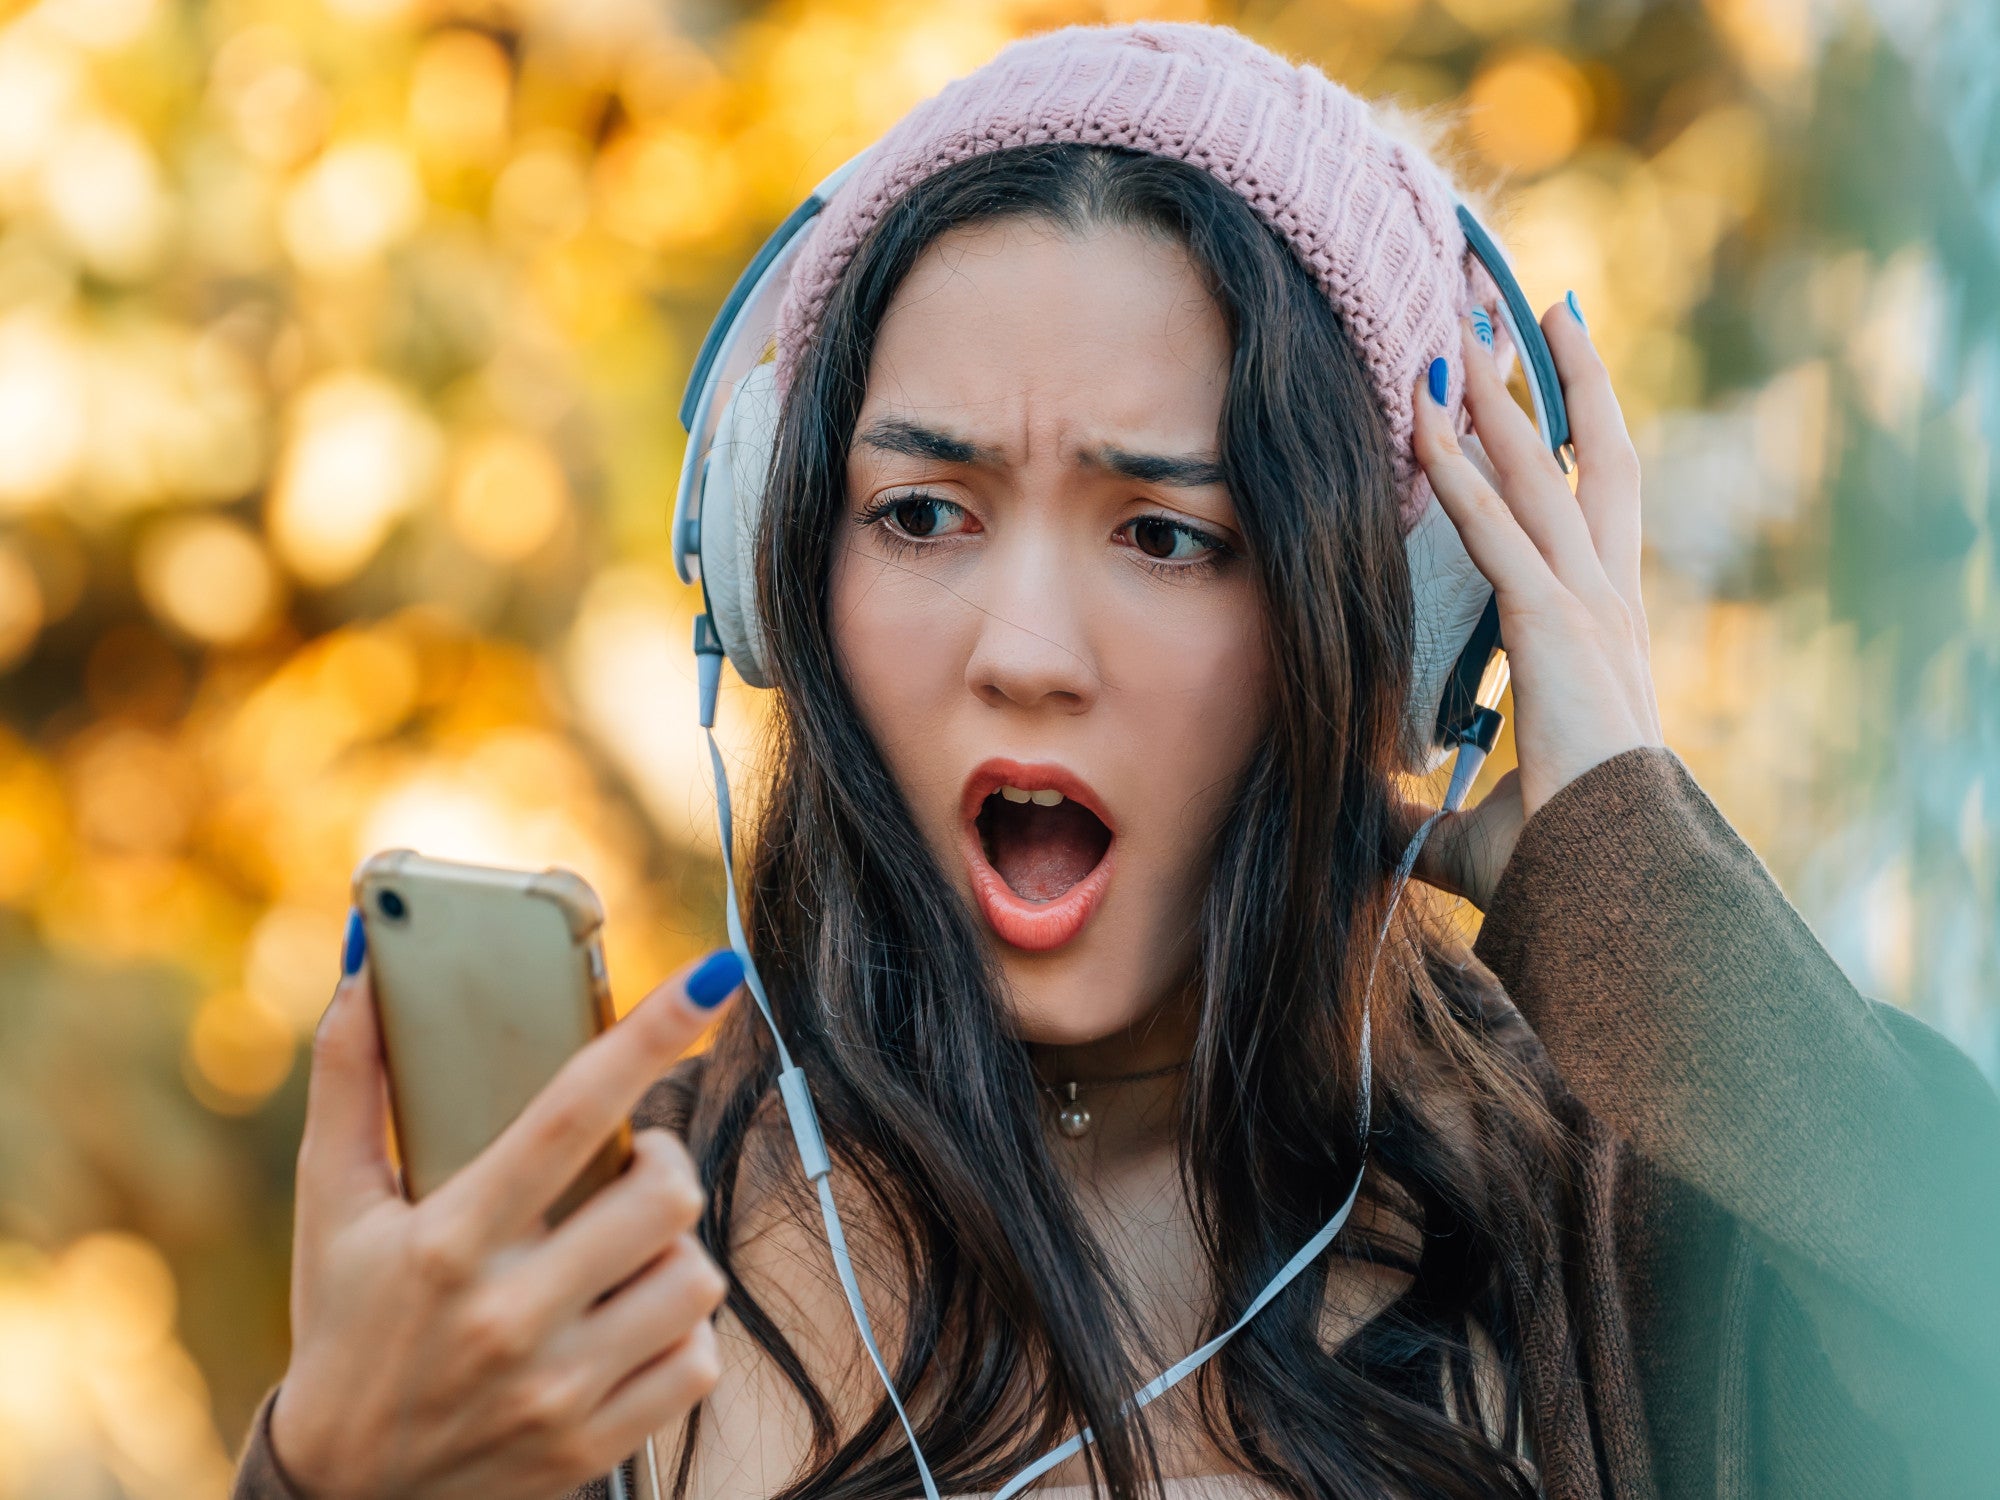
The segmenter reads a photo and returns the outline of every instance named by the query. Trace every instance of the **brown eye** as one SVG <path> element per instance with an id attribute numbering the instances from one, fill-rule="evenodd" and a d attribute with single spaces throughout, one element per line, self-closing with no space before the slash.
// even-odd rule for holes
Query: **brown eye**
<path id="1" fill-rule="evenodd" d="M 1158 518 L 1143 518 L 1134 524 L 1132 534 L 1134 542 L 1140 550 L 1156 558 L 1167 559 L 1172 557 L 1181 538 L 1179 530 L 1170 523 Z"/>
<path id="2" fill-rule="evenodd" d="M 898 528 L 913 537 L 922 538 L 932 536 L 945 522 L 944 503 L 932 497 L 915 497 L 897 502 L 890 512 Z"/>
<path id="3" fill-rule="evenodd" d="M 1142 516 L 1126 524 L 1133 546 L 1150 558 L 1178 563 L 1192 563 L 1206 561 L 1225 551 L 1211 536 L 1185 523 L 1160 516 Z"/>
<path id="4" fill-rule="evenodd" d="M 859 519 L 861 524 L 877 528 L 886 545 L 907 547 L 915 543 L 952 537 L 975 532 L 980 528 L 963 506 L 935 495 L 919 492 L 876 501 Z"/>

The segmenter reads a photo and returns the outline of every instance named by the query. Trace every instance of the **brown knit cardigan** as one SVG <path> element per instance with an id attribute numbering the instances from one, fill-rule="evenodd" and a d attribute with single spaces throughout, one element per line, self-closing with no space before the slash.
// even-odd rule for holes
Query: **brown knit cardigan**
<path id="1" fill-rule="evenodd" d="M 1673 1500 L 1701 1496 L 1812 1500 L 2000 1497 L 2000 1098 L 1966 1057 L 1925 1024 L 1857 994 L 1764 868 L 1669 749 L 1633 749 L 1598 765 L 1565 787 L 1525 824 L 1474 948 L 1539 1037 L 1546 1087 L 1587 1158 L 1584 1188 L 1565 1213 L 1566 1254 L 1525 1342 L 1525 1401 L 1541 1478 L 1551 1500 Z M 274 1389 L 260 1405 L 245 1446 L 232 1500 L 304 1500 L 276 1467 L 267 1426 Z M 684 1119 L 686 1095 L 662 1080 L 634 1112 L 638 1126 Z M 602 1500 L 607 1486 L 597 1480 L 566 1500 Z"/>

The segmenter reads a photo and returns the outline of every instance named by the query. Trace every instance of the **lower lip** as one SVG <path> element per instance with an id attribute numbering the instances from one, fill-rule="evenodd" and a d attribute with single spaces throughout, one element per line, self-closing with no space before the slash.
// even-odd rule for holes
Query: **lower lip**
<path id="1" fill-rule="evenodd" d="M 1050 952 L 1072 941 L 1088 922 L 1108 887 L 1115 856 L 1115 837 L 1095 867 L 1085 877 L 1054 901 L 1032 902 L 1016 894 L 986 857 L 975 825 L 966 826 L 966 854 L 976 900 L 996 934 L 1009 945 L 1028 952 Z"/>

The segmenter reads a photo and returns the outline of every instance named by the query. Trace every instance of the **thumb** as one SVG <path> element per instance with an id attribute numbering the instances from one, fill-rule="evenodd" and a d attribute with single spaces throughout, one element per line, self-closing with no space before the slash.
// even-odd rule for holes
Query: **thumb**
<path id="1" fill-rule="evenodd" d="M 1490 903 L 1498 878 L 1508 861 L 1524 823 L 1518 768 L 1504 772 L 1475 806 L 1443 815 L 1432 829 L 1411 872 L 1415 878 L 1468 901 L 1483 911 Z M 1401 800 L 1392 806 L 1392 823 L 1407 841 L 1433 809 Z"/>
<path id="2" fill-rule="evenodd" d="M 388 1105 L 379 1024 L 365 961 L 365 944 L 358 912 L 351 911 L 343 959 L 344 974 L 315 1032 L 304 1129 L 299 1154 L 297 1191 L 302 1208 L 309 1204 L 342 1221 L 378 1200 L 398 1195 L 387 1147 Z"/>
<path id="3" fill-rule="evenodd" d="M 1466 814 L 1454 811 L 1439 817 L 1426 836 L 1411 872 L 1412 878 L 1455 895 L 1465 895 L 1460 885 L 1461 873 L 1458 867 L 1458 826 Z M 1400 861 L 1409 841 L 1438 809 L 1397 796 L 1392 798 L 1389 810 L 1390 827 L 1396 841 L 1395 858 Z"/>

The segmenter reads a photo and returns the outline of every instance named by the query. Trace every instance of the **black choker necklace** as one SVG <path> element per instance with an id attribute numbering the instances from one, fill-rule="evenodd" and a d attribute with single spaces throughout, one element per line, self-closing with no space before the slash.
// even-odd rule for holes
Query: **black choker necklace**
<path id="1" fill-rule="evenodd" d="M 1073 1080 L 1066 1082 L 1060 1090 L 1046 1082 L 1040 1085 L 1058 1104 L 1057 1128 L 1066 1138 L 1075 1139 L 1087 1133 L 1093 1121 L 1091 1113 L 1078 1099 L 1079 1089 L 1093 1089 L 1149 1081 L 1167 1076 L 1188 1067 L 1187 1060 L 1125 1075 L 1118 1075 L 1085 1081 Z"/>

